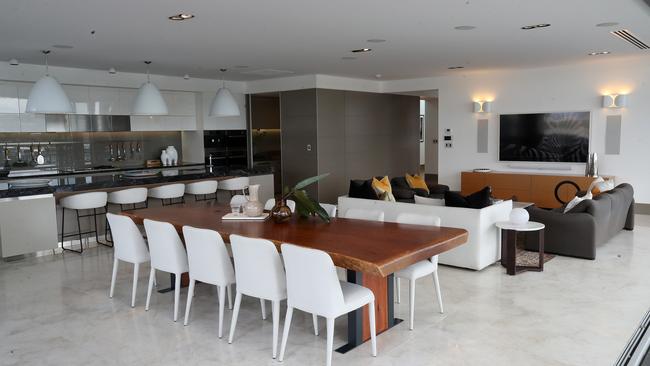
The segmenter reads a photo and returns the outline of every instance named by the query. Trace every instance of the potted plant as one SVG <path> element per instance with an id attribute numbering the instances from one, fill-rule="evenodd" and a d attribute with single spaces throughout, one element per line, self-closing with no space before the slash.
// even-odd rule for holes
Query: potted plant
<path id="1" fill-rule="evenodd" d="M 293 198 L 296 203 L 296 213 L 301 217 L 316 216 L 328 223 L 330 222 L 330 217 L 317 201 L 310 197 L 304 189 L 308 186 L 315 183 L 329 175 L 328 173 L 305 179 L 297 183 L 293 188 L 285 187 L 283 195 L 276 200 L 276 204 L 271 211 L 271 215 L 275 222 L 279 223 L 286 222 L 290 219 L 292 214 L 289 208 L 286 204 L 287 199 Z"/>

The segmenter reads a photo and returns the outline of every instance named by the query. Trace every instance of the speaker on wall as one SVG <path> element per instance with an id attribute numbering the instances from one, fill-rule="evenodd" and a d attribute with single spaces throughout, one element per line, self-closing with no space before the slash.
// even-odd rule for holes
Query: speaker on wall
<path id="1" fill-rule="evenodd" d="M 610 155 L 616 155 L 620 154 L 621 134 L 621 125 L 622 119 L 621 115 L 611 115 L 606 117 L 605 149 L 605 154 Z"/>
<path id="2" fill-rule="evenodd" d="M 477 122 L 477 153 L 488 153 L 488 119 L 479 119 Z"/>

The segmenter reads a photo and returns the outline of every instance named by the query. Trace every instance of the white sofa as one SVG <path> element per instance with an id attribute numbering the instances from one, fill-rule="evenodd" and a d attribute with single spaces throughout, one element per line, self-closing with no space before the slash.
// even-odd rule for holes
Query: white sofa
<path id="1" fill-rule="evenodd" d="M 373 210 L 382 210 L 385 214 L 385 221 L 395 222 L 398 214 L 404 212 L 435 215 L 441 217 L 441 226 L 465 228 L 468 232 L 468 242 L 439 256 L 439 263 L 459 267 L 480 270 L 500 260 L 499 235 L 498 230 L 494 224 L 498 221 L 507 221 L 512 208 L 512 201 L 503 201 L 482 209 L 461 208 L 374 200 L 351 198 L 344 196 L 338 198 L 338 207 L 341 218 L 349 208 L 359 208 Z"/>

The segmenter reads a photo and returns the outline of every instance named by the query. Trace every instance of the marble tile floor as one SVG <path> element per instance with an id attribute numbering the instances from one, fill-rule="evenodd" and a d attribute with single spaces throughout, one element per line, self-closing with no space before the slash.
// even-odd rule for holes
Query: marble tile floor
<path id="1" fill-rule="evenodd" d="M 544 273 L 527 273 L 507 277 L 500 266 L 494 265 L 478 272 L 441 266 L 439 271 L 446 314 L 438 314 L 431 279 L 420 280 L 417 285 L 415 330 L 409 332 L 406 321 L 378 337 L 378 357 L 372 359 L 368 343 L 346 354 L 334 353 L 333 364 L 341 365 L 612 365 L 650 304 L 650 216 L 639 216 L 634 232 L 624 231 L 598 250 L 597 261 L 558 257 L 547 263 Z M 172 321 L 173 293 L 153 294 L 150 312 L 144 311 L 148 266 L 141 269 L 136 308 L 129 308 L 132 266 L 123 264 L 120 270 L 114 299 L 107 298 L 113 256 L 110 248 L 98 247 L 79 254 L 67 253 L 0 264 L 0 365 L 280 365 L 271 356 L 271 320 L 261 320 L 259 301 L 249 298 L 244 299 L 233 344 L 226 343 L 231 311 L 226 310 L 223 340 L 217 337 L 217 300 L 215 288 L 198 284 L 189 327 Z M 321 365 L 325 363 L 325 321 L 320 322 L 321 336 L 313 336 L 310 315 L 297 312 L 294 317 L 284 365 Z M 403 285 L 402 304 L 396 305 L 396 314 L 406 320 L 408 313 L 408 287 Z M 337 320 L 335 348 L 345 342 L 346 318 Z M 186 289 L 182 289 L 180 315 L 184 311 Z M 159 284 L 166 284 L 167 275 L 158 276 Z"/>

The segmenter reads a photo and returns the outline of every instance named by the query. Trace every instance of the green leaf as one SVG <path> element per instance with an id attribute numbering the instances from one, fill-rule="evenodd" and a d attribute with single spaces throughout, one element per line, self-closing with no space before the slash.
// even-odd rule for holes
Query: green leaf
<path id="1" fill-rule="evenodd" d="M 324 178 L 328 176 L 329 174 L 330 173 L 326 173 L 324 174 L 308 178 L 301 181 L 296 184 L 294 188 L 296 190 L 300 190 Z"/>
<path id="2" fill-rule="evenodd" d="M 315 215 L 319 217 L 326 222 L 330 222 L 330 219 L 327 213 L 320 205 L 320 204 L 310 197 L 305 190 L 298 190 L 293 195 L 296 202 L 296 211 L 300 216 L 305 217 Z"/>

